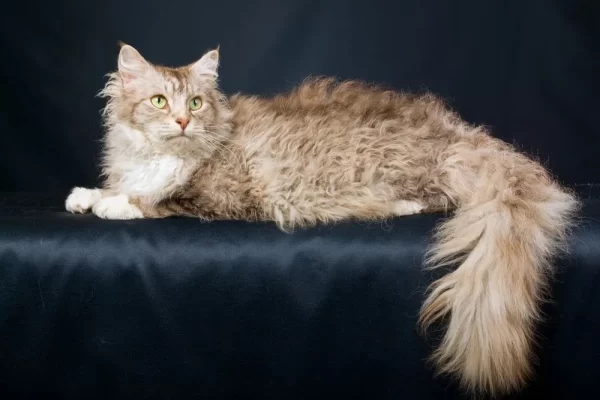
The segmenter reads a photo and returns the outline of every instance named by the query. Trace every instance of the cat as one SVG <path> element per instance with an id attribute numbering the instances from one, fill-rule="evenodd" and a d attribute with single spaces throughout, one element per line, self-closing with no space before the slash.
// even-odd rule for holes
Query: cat
<path id="1" fill-rule="evenodd" d="M 447 324 L 442 340 L 431 356 L 437 371 L 454 377 L 465 390 L 476 394 L 503 395 L 523 388 L 533 371 L 535 325 L 552 275 L 552 259 L 566 247 L 567 237 L 580 204 L 575 194 L 559 184 L 541 164 L 490 134 L 485 128 L 469 124 L 432 93 L 407 94 L 359 81 L 341 81 L 327 77 L 309 78 L 290 92 L 268 97 L 223 94 L 218 87 L 219 48 L 207 52 L 195 63 L 174 69 L 147 61 L 134 47 L 122 43 L 116 68 L 99 94 L 108 100 L 102 114 L 105 127 L 102 158 L 102 188 L 74 187 L 66 200 L 66 210 L 75 213 L 91 212 L 102 219 L 128 219 L 185 216 L 207 220 L 232 219 L 273 222 L 284 231 L 350 219 L 374 220 L 428 212 L 450 211 L 452 216 L 440 222 L 425 260 L 425 268 L 453 265 L 457 267 L 432 284 L 420 312 L 419 325 L 424 329 L 439 321 Z"/>

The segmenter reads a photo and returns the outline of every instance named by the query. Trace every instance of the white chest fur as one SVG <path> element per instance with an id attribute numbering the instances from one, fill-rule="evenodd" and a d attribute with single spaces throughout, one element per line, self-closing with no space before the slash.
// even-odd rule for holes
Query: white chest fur
<path id="1" fill-rule="evenodd" d="M 119 182 L 119 192 L 126 195 L 154 198 L 160 198 L 167 195 L 186 181 L 187 177 L 184 160 L 174 156 L 163 155 L 144 160 L 130 160 L 119 163 L 119 166 L 121 178 Z"/>
<path id="2" fill-rule="evenodd" d="M 152 202 L 160 200 L 169 195 L 180 186 L 186 183 L 195 164 L 194 159 L 181 157 L 176 155 L 155 152 L 153 147 L 141 132 L 122 125 L 117 125 L 109 132 L 106 157 L 107 172 L 112 178 L 112 185 L 118 193 L 131 196 L 142 197 Z"/>

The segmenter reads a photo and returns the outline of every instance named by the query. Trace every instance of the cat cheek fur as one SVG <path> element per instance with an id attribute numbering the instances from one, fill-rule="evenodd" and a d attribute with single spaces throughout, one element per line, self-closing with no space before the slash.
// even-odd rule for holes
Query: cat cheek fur
<path id="1" fill-rule="evenodd" d="M 554 180 L 541 164 L 519 153 L 507 144 L 491 137 L 484 128 L 467 124 L 433 95 L 410 95 L 372 87 L 361 82 L 337 82 L 332 79 L 310 79 L 291 92 L 270 98 L 236 95 L 227 98 L 216 89 L 218 53 L 212 50 L 191 66 L 176 68 L 153 67 L 128 45 L 123 47 L 119 56 L 119 71 L 112 74 L 101 95 L 109 99 L 103 113 L 106 129 L 103 160 L 104 190 L 121 195 L 97 202 L 96 211 L 104 218 L 139 217 L 164 217 L 176 215 L 213 219 L 271 220 L 284 230 L 353 218 L 374 219 L 438 210 L 455 211 L 453 216 L 440 223 L 426 260 L 431 269 L 451 264 L 457 267 L 431 285 L 419 316 L 422 328 L 446 321 L 443 339 L 431 357 L 438 371 L 456 377 L 463 387 L 476 394 L 503 395 L 522 388 L 533 371 L 535 324 L 540 318 L 540 304 L 545 300 L 554 256 L 562 250 L 579 205 L 575 196 Z M 187 98 L 200 94 L 208 106 L 204 112 L 193 114 L 195 139 L 170 141 L 155 140 L 166 119 L 138 104 L 153 95 L 158 87 L 167 98 Z M 90 208 L 88 203 L 71 198 L 72 210 Z"/>

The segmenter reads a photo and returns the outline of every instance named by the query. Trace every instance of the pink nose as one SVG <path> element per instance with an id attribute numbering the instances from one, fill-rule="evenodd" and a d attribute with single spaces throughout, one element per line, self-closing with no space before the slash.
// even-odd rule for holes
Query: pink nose
<path id="1" fill-rule="evenodd" d="M 175 120 L 180 126 L 182 130 L 185 130 L 189 122 L 189 119 L 187 118 L 180 117 Z"/>

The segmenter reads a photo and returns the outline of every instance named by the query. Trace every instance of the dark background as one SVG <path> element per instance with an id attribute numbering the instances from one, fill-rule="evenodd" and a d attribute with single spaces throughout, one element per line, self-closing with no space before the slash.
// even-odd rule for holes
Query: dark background
<path id="1" fill-rule="evenodd" d="M 131 399 L 156 397 L 184 399 L 187 388 L 208 393 L 243 393 L 233 398 L 250 399 L 259 391 L 265 399 L 345 398 L 331 389 L 378 400 L 399 392 L 407 399 L 459 398 L 457 387 L 445 379 L 434 380 L 422 360 L 432 349 L 415 331 L 421 289 L 429 278 L 418 265 L 436 215 L 396 219 L 388 226 L 352 224 L 283 236 L 274 226 L 231 223 L 203 225 L 188 219 L 145 220 L 131 225 L 68 214 L 58 200 L 49 212 L 39 205 L 43 196 L 15 196 L 0 196 L 0 256 L 0 355 L 0 390 L 8 386 L 22 393 L 60 392 L 63 398 L 109 398 L 112 391 Z M 598 100 L 599 0 L 345 0 L 299 1 L 121 0 L 16 1 L 2 4 L 0 20 L 0 191 L 56 192 L 61 200 L 73 185 L 95 185 L 97 178 L 102 100 L 94 97 L 105 81 L 104 75 L 116 67 L 119 39 L 135 46 L 152 62 L 175 65 L 193 62 L 208 49 L 221 45 L 221 84 L 226 92 L 271 93 L 288 89 L 312 73 L 372 81 L 403 90 L 430 90 L 442 96 L 469 121 L 489 125 L 496 135 L 541 158 L 566 184 L 600 183 Z M 585 398 L 586 388 L 597 394 L 598 378 L 598 200 L 587 202 L 573 257 L 564 262 L 544 329 L 539 374 L 522 398 Z M 298 388 L 296 396 L 268 396 L 264 393 L 291 393 Z M 2 399 L 22 398 L 3 394 Z"/>
<path id="2" fill-rule="evenodd" d="M 208 49 L 221 45 L 221 83 L 225 92 L 271 93 L 289 88 L 311 74 L 325 74 L 371 81 L 402 90 L 430 90 L 442 96 L 468 121 L 490 126 L 496 135 L 540 158 L 563 182 L 583 184 L 600 181 L 599 130 L 597 122 L 598 56 L 593 37 L 600 32 L 597 0 L 487 0 L 446 1 L 442 0 L 349 1 L 275 0 L 243 1 L 157 0 L 49 1 L 35 0 L 6 3 L 1 14 L 0 145 L 0 191 L 65 191 L 74 185 L 92 185 L 97 181 L 100 128 L 99 112 L 104 102 L 94 96 L 104 84 L 104 75 L 115 68 L 119 39 L 137 47 L 150 61 L 174 66 L 194 61 Z"/>

